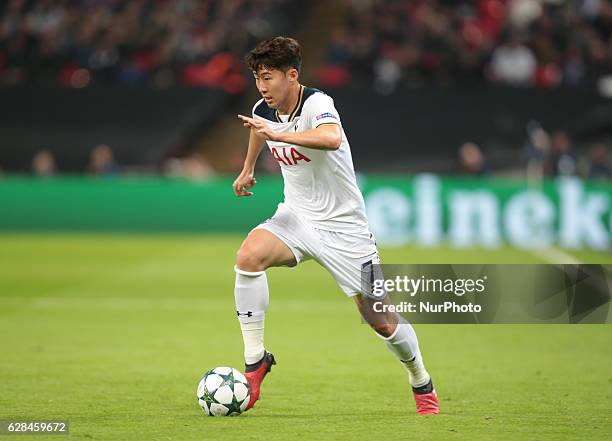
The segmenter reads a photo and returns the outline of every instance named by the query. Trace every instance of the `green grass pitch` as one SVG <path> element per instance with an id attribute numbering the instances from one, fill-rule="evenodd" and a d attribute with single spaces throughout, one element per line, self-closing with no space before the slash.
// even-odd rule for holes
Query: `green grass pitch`
<path id="1" fill-rule="evenodd" d="M 209 418 L 199 409 L 195 395 L 196 384 L 207 369 L 224 364 L 242 369 L 242 342 L 233 304 L 233 257 L 241 236 L 140 236 L 116 235 L 0 234 L 0 419 L 62 419 L 70 421 L 70 439 L 119 440 L 516 440 L 612 440 L 612 327 L 605 325 L 417 325 L 422 351 L 439 393 L 443 414 L 433 417 L 417 417 L 405 371 L 368 327 L 362 324 L 353 303 L 344 297 L 326 272 L 310 261 L 297 269 L 270 269 L 271 302 L 266 321 L 266 342 L 279 361 L 263 387 L 262 399 L 253 410 L 235 418 Z M 542 256 L 514 250 L 482 251 L 423 250 L 405 248 L 380 250 L 385 263 L 430 262 L 498 262 L 515 263 L 542 262 Z M 611 254 L 572 253 L 580 262 L 612 262 Z M 67 439 L 60 436 L 27 437 L 27 439 Z"/>

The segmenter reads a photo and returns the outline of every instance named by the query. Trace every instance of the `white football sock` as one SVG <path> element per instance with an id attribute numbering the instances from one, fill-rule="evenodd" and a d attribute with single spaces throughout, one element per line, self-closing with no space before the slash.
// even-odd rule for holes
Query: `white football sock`
<path id="1" fill-rule="evenodd" d="M 249 364 L 255 363 L 261 359 L 265 353 L 263 340 L 264 338 L 264 316 L 269 303 L 269 293 L 266 275 L 265 271 L 255 272 L 244 271 L 234 267 L 236 273 L 235 292 L 235 303 L 243 337 L 245 362 Z"/>
<path id="2" fill-rule="evenodd" d="M 384 340 L 387 347 L 391 350 L 407 369 L 409 373 L 409 380 L 412 387 L 420 387 L 426 385 L 430 380 L 430 376 L 426 370 L 423 363 L 418 344 L 418 340 L 415 332 L 412 326 L 407 323 L 399 323 L 392 335 L 388 337 L 384 337 L 377 333 L 376 334 Z"/>
<path id="3" fill-rule="evenodd" d="M 264 322 L 262 319 L 261 321 L 245 323 L 240 322 L 244 344 L 244 356 L 246 364 L 253 364 L 262 359 L 265 353 L 264 344 Z"/>

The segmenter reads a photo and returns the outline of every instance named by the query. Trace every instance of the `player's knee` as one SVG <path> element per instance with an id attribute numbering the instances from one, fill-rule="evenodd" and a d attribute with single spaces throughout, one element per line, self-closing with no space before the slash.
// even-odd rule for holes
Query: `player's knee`
<path id="1" fill-rule="evenodd" d="M 381 323 L 379 324 L 371 324 L 371 326 L 374 330 L 377 333 L 383 337 L 387 338 L 392 336 L 395 331 L 397 325 L 392 323 Z"/>
<path id="2" fill-rule="evenodd" d="M 238 251 L 236 257 L 236 266 L 240 269 L 246 271 L 253 272 L 262 271 L 267 270 L 264 257 L 260 255 L 256 252 L 251 247 L 247 245 L 242 245 Z"/>

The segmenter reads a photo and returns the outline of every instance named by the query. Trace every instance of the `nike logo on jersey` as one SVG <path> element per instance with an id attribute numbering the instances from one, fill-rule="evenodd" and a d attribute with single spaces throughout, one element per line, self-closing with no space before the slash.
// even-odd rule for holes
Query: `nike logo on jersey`
<path id="1" fill-rule="evenodd" d="M 274 157 L 278 162 L 288 166 L 294 165 L 298 165 L 298 162 L 303 160 L 304 161 L 309 162 L 312 160 L 300 152 L 294 147 L 284 147 L 280 148 L 272 147 L 271 152 Z"/>

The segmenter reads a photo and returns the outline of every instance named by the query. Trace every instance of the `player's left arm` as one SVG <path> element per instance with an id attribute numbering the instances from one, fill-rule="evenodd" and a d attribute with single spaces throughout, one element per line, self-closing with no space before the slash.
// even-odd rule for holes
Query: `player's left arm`
<path id="1" fill-rule="evenodd" d="M 238 117 L 243 120 L 245 127 L 251 127 L 262 139 L 297 145 L 302 147 L 323 150 L 336 150 L 340 147 L 342 140 L 342 132 L 341 128 L 338 124 L 332 123 L 322 124 L 315 128 L 306 130 L 302 132 L 274 132 L 265 122 L 241 115 Z"/>

